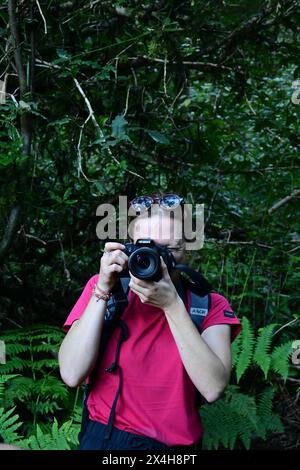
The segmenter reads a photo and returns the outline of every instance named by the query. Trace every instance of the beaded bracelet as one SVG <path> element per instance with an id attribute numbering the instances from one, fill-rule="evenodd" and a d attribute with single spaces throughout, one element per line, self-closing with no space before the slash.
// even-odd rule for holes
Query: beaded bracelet
<path id="1" fill-rule="evenodd" d="M 95 283 L 93 289 L 93 293 L 97 298 L 97 302 L 101 299 L 105 300 L 106 302 L 112 295 L 112 293 L 108 293 L 103 291 L 104 290 L 100 289 L 96 282 Z"/>

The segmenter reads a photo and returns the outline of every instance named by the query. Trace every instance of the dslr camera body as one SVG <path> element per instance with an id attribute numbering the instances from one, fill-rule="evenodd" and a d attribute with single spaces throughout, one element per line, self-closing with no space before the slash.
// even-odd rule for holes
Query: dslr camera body
<path id="1" fill-rule="evenodd" d="M 128 270 L 134 276 L 142 280 L 159 281 L 162 277 L 161 262 L 160 257 L 161 255 L 169 271 L 175 268 L 176 264 L 175 258 L 168 248 L 154 243 L 154 241 L 150 239 L 138 239 L 136 243 L 125 243 L 124 253 L 128 256 L 128 268 L 121 273 L 122 277 L 128 276 Z"/>

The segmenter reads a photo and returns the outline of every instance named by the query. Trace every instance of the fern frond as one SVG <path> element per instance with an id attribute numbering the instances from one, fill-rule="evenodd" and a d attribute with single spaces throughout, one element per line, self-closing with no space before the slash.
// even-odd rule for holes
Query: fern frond
<path id="1" fill-rule="evenodd" d="M 267 431 L 276 432 L 284 432 L 284 428 L 279 416 L 272 413 L 272 409 L 273 405 L 273 400 L 275 392 L 273 388 L 270 387 L 266 389 L 259 395 L 258 400 L 257 410 L 258 414 L 258 424 L 257 435 L 262 438 L 265 439 Z"/>
<path id="2" fill-rule="evenodd" d="M 60 343 L 49 343 L 43 342 L 43 343 L 36 345 L 34 345 L 33 350 L 35 352 L 44 352 L 57 353 L 59 349 Z"/>
<path id="3" fill-rule="evenodd" d="M 34 385 L 34 389 L 35 393 L 39 395 L 43 398 L 49 398 L 53 400 L 59 400 L 57 399 L 63 400 L 67 399 L 68 395 L 68 390 L 65 384 L 61 380 L 56 377 L 52 376 L 46 376 L 41 379 L 35 380 Z"/>
<path id="4" fill-rule="evenodd" d="M 56 337 L 60 336 L 64 336 L 64 334 L 61 329 L 61 328 L 53 325 L 41 324 L 36 324 L 20 329 L 15 329 L 5 330 L 5 334 L 3 335 L 7 340 L 11 339 L 13 342 L 14 338 L 17 341 L 24 338 L 35 338 L 39 334 L 45 337 L 46 336 L 56 335 Z"/>
<path id="5" fill-rule="evenodd" d="M 232 358 L 232 367 L 235 368 L 238 362 L 238 357 L 240 353 L 241 347 L 241 342 L 242 334 L 239 334 L 235 339 L 231 346 Z"/>
<path id="6" fill-rule="evenodd" d="M 268 432 L 283 432 L 283 427 L 278 415 L 272 412 L 272 402 L 275 391 L 271 388 L 266 390 L 261 394 L 256 402 L 255 397 L 240 392 L 237 386 L 229 386 L 225 393 L 225 396 L 212 404 L 206 404 L 201 407 L 201 415 L 204 427 L 203 442 L 203 448 L 208 450 L 215 449 L 222 447 L 233 449 L 240 440 L 246 449 L 250 449 L 252 437 L 256 436 L 265 440 Z"/>
<path id="7" fill-rule="evenodd" d="M 237 383 L 251 363 L 252 356 L 254 344 L 254 333 L 253 328 L 249 321 L 247 317 L 242 317 L 242 329 L 241 336 L 242 334 L 241 343 L 241 350 L 239 355 L 237 364 L 236 369 Z"/>
<path id="8" fill-rule="evenodd" d="M 28 368 L 28 361 L 20 358 L 16 356 L 9 360 L 7 360 L 6 364 L 1 364 L 1 374 L 11 374 L 12 372 L 19 371 L 23 371 L 27 366 Z"/>
<path id="9" fill-rule="evenodd" d="M 240 437 L 247 450 L 250 445 L 253 428 L 244 415 L 240 415 L 239 413 L 230 402 L 228 403 L 222 399 L 210 405 L 204 405 L 201 410 L 201 414 L 204 427 L 203 444 L 203 448 L 208 450 L 220 448 L 222 446 L 225 448 L 233 449 L 236 444 L 236 442 Z"/>
<path id="10" fill-rule="evenodd" d="M 15 377 L 11 381 L 5 392 L 3 401 L 3 405 L 7 408 L 13 406 L 16 400 L 24 401 L 29 400 L 33 393 L 34 385 L 34 381 L 31 377 L 17 376 L 14 375 L 10 377 Z"/>
<path id="11" fill-rule="evenodd" d="M 28 438 L 23 440 L 18 443 L 21 447 L 25 449 L 38 450 L 70 450 L 75 449 L 78 445 L 78 441 L 79 425 L 75 425 L 68 421 L 64 423 L 60 428 L 56 419 L 55 418 L 50 431 L 45 434 L 39 425 L 36 426 L 36 433 Z"/>
<path id="12" fill-rule="evenodd" d="M 58 367 L 58 361 L 55 359 L 51 359 L 48 358 L 44 359 L 36 360 L 31 363 L 31 367 L 36 371 L 41 371 L 44 369 L 54 369 Z"/>
<path id="13" fill-rule="evenodd" d="M 6 340 L 6 354 L 9 356 L 14 356 L 23 352 L 25 352 L 28 350 L 28 346 L 20 343 L 18 342 L 10 342 Z"/>
<path id="14" fill-rule="evenodd" d="M 17 432 L 17 431 L 23 423 L 18 421 L 19 419 L 19 415 L 15 413 L 16 406 L 6 411 L 4 408 L 0 408 L 0 434 L 5 442 L 9 444 L 15 443 L 20 437 Z"/>
<path id="15" fill-rule="evenodd" d="M 270 366 L 273 371 L 277 373 L 282 377 L 285 383 L 289 373 L 289 362 L 292 351 L 292 347 L 293 341 L 289 341 L 285 343 L 274 348 L 271 355 L 271 364 Z"/>
<path id="16" fill-rule="evenodd" d="M 226 400 L 233 408 L 239 415 L 244 416 L 252 425 L 254 429 L 257 421 L 257 413 L 255 399 L 253 396 L 243 394 L 239 391 L 237 387 L 228 386 L 226 392 L 225 391 Z"/>
<path id="17" fill-rule="evenodd" d="M 77 424 L 81 424 L 82 416 L 82 405 L 77 405 L 73 410 L 70 417 L 70 422 Z"/>
<path id="18" fill-rule="evenodd" d="M 16 371 L 23 371 L 29 369 L 30 371 L 43 372 L 48 369 L 58 369 L 58 361 L 55 359 L 51 359 L 49 358 L 37 360 L 23 359 L 19 357 L 15 356 L 7 360 L 6 364 L 1 365 L 1 374 L 9 374 Z"/>
<path id="19" fill-rule="evenodd" d="M 18 374 L 10 374 L 6 375 L 0 375 L 0 400 L 3 397 L 5 388 L 5 384 L 14 378 L 20 375 Z"/>
<path id="20" fill-rule="evenodd" d="M 253 357 L 253 361 L 259 366 L 264 373 L 266 380 L 270 366 L 271 362 L 271 358 L 269 354 L 270 346 L 271 346 L 272 338 L 273 331 L 276 325 L 275 323 L 274 323 L 259 329 L 259 333 Z"/>
<path id="21" fill-rule="evenodd" d="M 27 408 L 34 414 L 39 413 L 42 415 L 51 415 L 55 414 L 55 412 L 63 409 L 57 402 L 50 398 L 42 401 L 31 401 L 27 404 Z"/>

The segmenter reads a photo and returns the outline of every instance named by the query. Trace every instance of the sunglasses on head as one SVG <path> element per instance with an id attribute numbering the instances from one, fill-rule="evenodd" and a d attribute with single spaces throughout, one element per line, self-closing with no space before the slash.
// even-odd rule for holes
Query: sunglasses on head
<path id="1" fill-rule="evenodd" d="M 171 210 L 177 208 L 184 200 L 183 198 L 175 194 L 168 194 L 162 197 L 148 196 L 139 196 L 134 198 L 129 204 L 136 210 L 148 210 L 153 204 L 157 204 L 164 209 Z"/>

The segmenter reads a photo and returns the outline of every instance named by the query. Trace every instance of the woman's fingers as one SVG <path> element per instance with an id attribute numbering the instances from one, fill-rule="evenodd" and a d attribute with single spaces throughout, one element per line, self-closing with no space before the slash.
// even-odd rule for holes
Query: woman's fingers
<path id="1" fill-rule="evenodd" d="M 104 253 L 113 251 L 114 250 L 120 250 L 125 249 L 125 245 L 122 244 L 117 242 L 107 242 L 104 247 Z"/>
<path id="2" fill-rule="evenodd" d="M 103 280 L 101 281 L 105 283 L 111 288 L 115 283 L 117 278 L 116 273 L 121 273 L 126 266 L 128 257 L 122 250 L 125 249 L 125 245 L 115 242 L 107 242 L 105 245 L 104 252 L 101 258 L 100 265 L 100 270 L 99 277 Z"/>
<path id="3" fill-rule="evenodd" d="M 110 272 L 121 272 L 123 269 L 124 268 L 120 265 L 116 263 L 110 264 L 108 268 Z"/>
<path id="4" fill-rule="evenodd" d="M 131 282 L 131 283 L 144 289 L 148 289 L 154 287 L 154 281 L 145 281 L 137 278 L 133 275 L 130 272 Z"/>
<path id="5" fill-rule="evenodd" d="M 119 264 L 124 267 L 126 266 L 128 257 L 127 256 L 127 255 L 120 250 L 117 250 L 107 253 L 107 257 L 108 257 L 107 261 L 108 265 L 115 264 L 113 263 Z"/>

